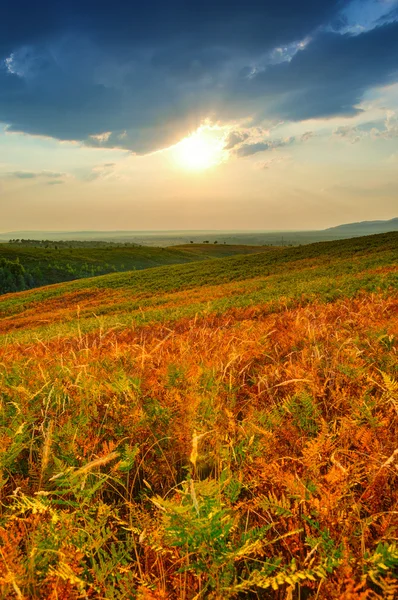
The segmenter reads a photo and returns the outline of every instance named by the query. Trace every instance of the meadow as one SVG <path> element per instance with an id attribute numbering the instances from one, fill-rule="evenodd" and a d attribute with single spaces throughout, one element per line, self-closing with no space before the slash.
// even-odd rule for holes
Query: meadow
<path id="1" fill-rule="evenodd" d="M 221 244 L 191 244 L 175 247 L 147 247 L 130 244 L 120 244 L 109 242 L 60 241 L 10 240 L 11 243 L 0 243 L 0 294 L 19 291 L 56 283 L 111 273 L 143 269 L 171 264 L 182 264 L 210 258 L 220 258 L 236 254 L 248 254 L 262 252 L 262 247 Z"/>
<path id="2" fill-rule="evenodd" d="M 228 257 L 87 278 L 0 297 L 0 599 L 213 600 L 255 599 L 274 600 L 394 600 L 398 595 L 398 444 L 398 232 L 291 248 L 264 248 L 261 254 Z"/>

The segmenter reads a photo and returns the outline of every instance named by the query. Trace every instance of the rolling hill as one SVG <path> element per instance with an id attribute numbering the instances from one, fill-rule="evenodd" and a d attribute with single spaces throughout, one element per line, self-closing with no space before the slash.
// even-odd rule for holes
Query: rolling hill
<path id="1" fill-rule="evenodd" d="M 367 221 L 345 224 L 326 229 L 327 232 L 339 234 L 339 233 L 344 234 L 348 233 L 352 235 L 357 235 L 364 236 L 379 233 L 397 231 L 398 229 L 398 218 L 394 218 L 389 220 L 383 220 Z"/>
<path id="2" fill-rule="evenodd" d="M 14 243 L 0 244 L 0 293 L 14 292 L 50 284 L 109 273 L 144 269 L 164 265 L 186 263 L 211 258 L 220 258 L 237 254 L 249 254 L 262 252 L 264 248 L 255 246 L 204 244 L 191 244 L 184 246 L 167 248 L 130 246 L 126 247 L 108 244 L 96 247 L 79 247 L 75 241 L 76 247 L 70 242 L 71 248 L 49 242 L 38 247 L 28 244 Z M 17 261 L 22 268 L 18 268 L 14 277 L 9 275 L 9 271 L 15 270 L 13 263 Z"/>
<path id="3" fill-rule="evenodd" d="M 359 600 L 397 597 L 397 549 L 398 320 L 398 232 L 291 248 L 267 248 L 263 253 L 197 261 L 73 281 L 3 296 L 0 300 L 1 479 L 0 548 L 5 560 L 0 568 L 0 598 L 22 598 L 175 600 L 260 598 L 268 600 Z M 181 249 L 195 254 L 196 248 Z"/>

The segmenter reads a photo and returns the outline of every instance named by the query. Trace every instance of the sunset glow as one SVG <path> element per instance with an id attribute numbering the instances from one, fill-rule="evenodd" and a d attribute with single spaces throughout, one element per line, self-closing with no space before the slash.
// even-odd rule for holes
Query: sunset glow
<path id="1" fill-rule="evenodd" d="M 209 128 L 199 128 L 196 132 L 184 139 L 174 147 L 174 159 L 179 166 L 190 171 L 200 171 L 208 169 L 217 165 L 225 161 L 227 157 L 227 153 L 224 149 L 225 141 L 224 137 L 218 131 L 214 131 Z"/>

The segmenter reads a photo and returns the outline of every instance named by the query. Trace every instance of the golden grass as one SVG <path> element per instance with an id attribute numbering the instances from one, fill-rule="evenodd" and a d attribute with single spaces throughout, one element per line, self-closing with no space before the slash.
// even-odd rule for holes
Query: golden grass
<path id="1" fill-rule="evenodd" d="M 393 600 L 397 597 L 398 465 L 398 294 L 396 288 L 396 264 L 372 264 L 351 272 L 318 271 L 316 265 L 242 281 L 162 293 L 123 288 L 69 290 L 66 296 L 35 298 L 0 320 L 5 335 L 0 346 L 0 599 L 35 599 L 180 600 L 256 598 L 270 600 Z M 49 333 L 39 325 L 44 318 L 52 324 Z"/>

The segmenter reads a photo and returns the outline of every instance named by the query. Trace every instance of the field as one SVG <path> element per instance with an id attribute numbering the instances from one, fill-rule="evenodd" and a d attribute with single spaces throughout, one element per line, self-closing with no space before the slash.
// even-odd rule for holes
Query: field
<path id="1" fill-rule="evenodd" d="M 0 599 L 213 600 L 255 599 L 274 600 L 394 600 L 398 595 L 398 443 L 398 232 L 291 248 L 267 248 L 260 254 L 229 257 L 85 279 L 3 296 L 0 301 L 0 445 Z"/>
<path id="2" fill-rule="evenodd" d="M 263 247 L 220 244 L 193 244 L 167 248 L 126 245 L 127 246 L 105 243 L 88 242 L 86 247 L 79 246 L 79 242 L 44 242 L 39 246 L 17 243 L 0 244 L 0 294 L 28 289 L 35 287 L 115 272 L 138 270 L 165 265 L 187 263 L 208 258 L 221 258 L 225 256 L 258 253 L 263 251 Z M 22 276 L 12 277 L 5 268 L 17 260 L 23 269 Z"/>

